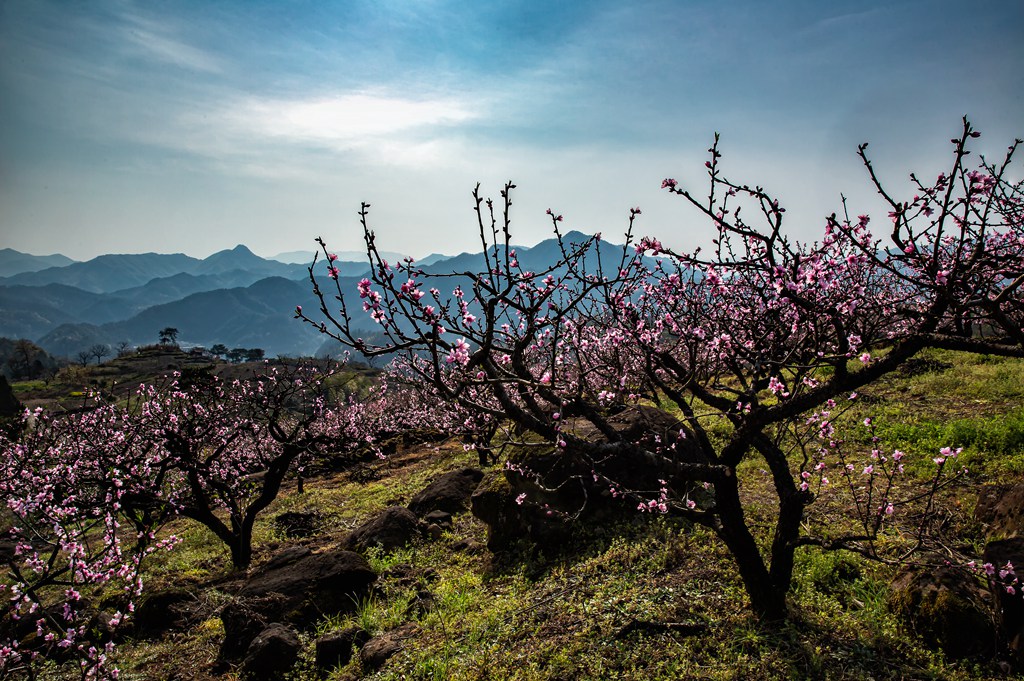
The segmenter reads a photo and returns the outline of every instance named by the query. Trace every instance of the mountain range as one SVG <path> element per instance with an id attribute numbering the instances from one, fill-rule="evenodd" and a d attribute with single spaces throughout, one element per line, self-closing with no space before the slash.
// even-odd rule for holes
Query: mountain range
<path id="1" fill-rule="evenodd" d="M 0 252 L 0 276 L 9 276 L 25 272 L 35 271 L 51 267 L 59 267 L 71 264 L 76 261 L 61 254 L 39 256 L 27 254 L 8 248 L 2 248 Z"/>
<path id="2" fill-rule="evenodd" d="M 0 255 L 0 337 L 27 338 L 52 354 L 71 357 L 96 344 L 115 345 L 122 342 L 138 345 L 155 343 L 162 328 L 173 327 L 179 330 L 178 341 L 186 346 L 260 347 L 268 355 L 310 355 L 322 350 L 325 337 L 312 327 L 293 318 L 295 305 L 312 306 L 316 301 L 311 292 L 307 259 L 295 264 L 263 258 L 242 245 L 199 259 L 182 254 L 103 255 L 81 263 L 62 256 L 33 256 L 5 248 Z M 436 273 L 473 272 L 483 267 L 483 253 L 465 253 L 455 256 L 433 255 L 420 261 L 424 271 Z M 539 272 L 555 263 L 561 255 L 557 241 L 552 238 L 533 247 L 516 247 L 521 268 Z M 337 262 L 342 289 L 354 291 L 357 280 L 368 273 L 367 263 L 346 260 L 351 254 L 343 253 Z M 602 256 L 618 257 L 620 247 L 602 243 Z M 572 231 L 562 237 L 569 242 L 579 242 L 589 237 Z M 376 325 L 368 318 L 356 322 L 370 334 Z M 326 264 L 317 263 L 317 276 L 326 279 Z"/>

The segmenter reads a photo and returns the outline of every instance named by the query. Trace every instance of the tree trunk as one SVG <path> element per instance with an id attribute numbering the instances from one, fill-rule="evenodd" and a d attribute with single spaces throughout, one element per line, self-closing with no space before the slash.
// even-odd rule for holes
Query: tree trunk
<path id="1" fill-rule="evenodd" d="M 237 570 L 246 570 L 251 563 L 252 555 L 252 533 L 250 527 L 247 532 L 244 528 L 237 533 L 230 544 L 231 558 L 233 566 Z"/>
<path id="2" fill-rule="evenodd" d="M 740 501 L 736 476 L 732 474 L 716 482 L 715 487 L 716 506 L 721 524 L 716 533 L 726 544 L 736 563 L 753 610 L 759 620 L 766 623 L 781 622 L 787 618 L 786 593 L 788 589 L 788 582 L 784 588 L 774 582 L 758 547 L 745 522 L 742 506 Z"/>

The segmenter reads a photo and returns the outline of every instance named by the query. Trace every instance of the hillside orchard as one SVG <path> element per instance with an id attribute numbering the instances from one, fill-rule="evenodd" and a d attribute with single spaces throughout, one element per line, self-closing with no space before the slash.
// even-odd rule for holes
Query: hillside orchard
<path id="1" fill-rule="evenodd" d="M 0 548 L 6 574 L 0 585 L 8 605 L 0 626 L 0 675 L 35 676 L 44 660 L 77 660 L 85 677 L 117 678 L 109 663 L 112 633 L 132 615 L 146 556 L 180 543 L 164 526 L 175 517 L 200 522 L 227 547 L 234 570 L 243 571 L 253 562 L 253 523 L 279 494 L 285 480 L 320 459 L 381 450 L 387 436 L 425 427 L 458 436 L 483 465 L 495 463 L 524 490 L 514 501 L 527 508 L 547 493 L 545 476 L 509 453 L 526 448 L 572 463 L 569 481 L 583 491 L 579 508 L 548 510 L 569 520 L 583 518 L 595 489 L 634 513 L 675 515 L 709 529 L 729 551 L 753 613 L 765 625 L 787 620 L 798 549 L 850 550 L 868 558 L 899 564 L 943 545 L 934 516 L 936 497 L 963 474 L 956 441 L 913 456 L 885 444 L 869 415 L 855 429 L 843 413 L 863 408 L 859 395 L 930 348 L 1024 358 L 1024 186 L 1009 171 L 1019 139 L 999 159 L 974 158 L 968 147 L 978 134 L 965 119 L 946 170 L 930 180 L 912 174 L 906 197 L 882 185 L 863 144 L 859 152 L 869 179 L 889 210 L 886 216 L 832 214 L 816 242 L 796 242 L 783 229 L 785 209 L 763 189 L 726 178 L 717 137 L 709 152 L 706 193 L 667 177 L 661 187 L 710 225 L 711 247 L 687 253 L 668 249 L 657 237 L 636 237 L 643 211 L 630 208 L 623 247 L 609 247 L 599 234 L 581 241 L 562 237 L 562 215 L 548 210 L 561 257 L 538 272 L 521 267 L 512 243 L 511 214 L 514 184 L 506 184 L 495 203 L 474 189 L 474 210 L 484 255 L 480 270 L 439 274 L 423 272 L 412 259 L 387 263 L 377 246 L 365 203 L 359 212 L 372 273 L 348 291 L 323 240 L 326 271 L 315 260 L 308 270 L 319 310 L 295 315 L 364 356 L 391 358 L 390 371 L 368 395 L 337 389 L 337 369 L 285 364 L 235 382 L 195 372 L 142 386 L 127 401 L 94 400 L 89 408 L 64 413 L 33 411 L 3 433 L 0 488 L 7 511 Z M 678 424 L 662 436 L 617 427 L 616 417 L 630 408 L 669 412 Z M 811 521 L 815 509 L 831 503 L 846 509 L 847 522 L 836 526 Z M 99 594 L 118 607 L 98 621 L 89 599 Z M 624 460 L 654 482 L 641 485 L 621 473 Z M 1012 566 L 984 566 L 1011 581 Z M 173 344 L 177 330 L 167 328 L 160 339 Z M 753 488 L 772 498 L 751 498 Z"/>
<path id="2" fill-rule="evenodd" d="M 309 267 L 320 313 L 311 317 L 299 307 L 295 315 L 366 356 L 392 356 L 406 379 L 429 387 L 447 404 L 467 414 L 466 428 L 508 423 L 504 438 L 540 438 L 576 461 L 615 496 L 631 498 L 639 511 L 677 514 L 713 530 L 731 553 L 754 611 L 764 622 L 785 620 L 796 549 L 806 545 L 851 550 L 873 558 L 890 559 L 877 539 L 890 529 L 914 538 L 910 553 L 928 547 L 930 523 L 916 518 L 911 529 L 900 526 L 904 509 L 923 506 L 926 516 L 934 494 L 958 473 L 954 443 L 928 455 L 933 472 L 925 489 L 899 494 L 906 461 L 903 452 L 886 448 L 876 437 L 860 448 L 834 426 L 838 416 L 867 388 L 928 347 L 1024 357 L 1024 195 L 1009 170 L 1019 139 L 998 160 L 974 159 L 968 146 L 979 134 L 967 121 L 951 143 L 951 165 L 932 179 L 911 175 L 909 197 L 897 194 L 881 183 L 863 144 L 858 151 L 871 183 L 890 209 L 875 228 L 868 215 L 832 214 L 819 240 L 804 244 L 786 236 L 784 207 L 763 189 L 726 178 L 717 136 L 708 154 L 706 194 L 667 177 L 661 186 L 709 222 L 714 242 L 708 251 L 674 252 L 655 238 L 633 236 L 641 208 L 629 210 L 626 246 L 610 260 L 598 234 L 580 244 L 560 239 L 561 214 L 548 210 L 563 256 L 542 272 L 520 268 L 510 230 L 513 183 L 503 187 L 498 204 L 473 193 L 485 263 L 479 271 L 437 275 L 424 272 L 411 260 L 387 262 L 380 256 L 364 203 L 359 214 L 373 273 L 353 291 L 342 290 L 327 243 L 320 241 L 334 288 L 326 293 Z M 620 405 L 646 400 L 676 408 L 684 423 L 676 435 L 651 447 L 622 435 L 609 421 Z M 749 517 L 740 472 L 766 470 L 776 497 L 769 540 L 761 547 Z M 857 521 L 855 530 L 827 536 L 809 533 L 803 520 L 818 497 L 848 493 Z M 604 472 L 621 457 L 644 459 L 661 480 L 653 489 L 631 489 Z M 366 313 L 379 325 L 378 343 L 364 341 L 353 318 Z M 577 437 L 581 421 L 602 437 Z"/>

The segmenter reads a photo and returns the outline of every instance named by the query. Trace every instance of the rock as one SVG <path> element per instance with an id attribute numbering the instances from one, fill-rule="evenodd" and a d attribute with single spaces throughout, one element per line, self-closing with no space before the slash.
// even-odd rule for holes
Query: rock
<path id="1" fill-rule="evenodd" d="M 991 595 L 979 585 L 975 576 L 963 568 L 951 565 L 936 567 L 907 566 L 899 572 L 890 587 L 889 607 L 930 645 L 939 647 L 951 658 L 962 658 L 993 653 L 996 631 L 987 604 Z"/>
<path id="2" fill-rule="evenodd" d="M 273 556 L 260 568 L 262 572 L 278 569 L 295 562 L 312 554 L 312 550 L 308 547 L 302 546 L 295 546 L 284 549 Z"/>
<path id="3" fill-rule="evenodd" d="M 452 550 L 458 552 L 463 552 L 472 555 L 480 553 L 486 549 L 484 545 L 473 539 L 463 539 L 452 544 Z"/>
<path id="4" fill-rule="evenodd" d="M 221 615 L 225 630 L 225 637 L 221 652 L 223 659 L 235 659 L 245 652 L 253 637 L 269 624 L 277 622 L 303 627 L 313 623 L 323 615 L 348 612 L 367 596 L 377 576 L 363 557 L 355 552 L 341 550 L 307 555 L 296 558 L 294 553 L 289 554 L 290 560 L 285 561 L 274 558 L 254 575 L 237 593 L 236 599 L 222 610 Z"/>
<path id="5" fill-rule="evenodd" d="M 424 523 L 425 522 L 443 527 L 451 527 L 452 523 L 452 514 L 448 512 L 439 510 L 435 510 L 430 512 L 423 516 Z"/>
<path id="6" fill-rule="evenodd" d="M 358 551 L 362 551 L 374 546 L 379 546 L 389 552 L 403 547 L 422 534 L 416 516 L 408 510 L 400 506 L 391 506 L 353 530 L 344 540 L 344 544 L 347 548 Z"/>
<path id="7" fill-rule="evenodd" d="M 560 518 L 549 514 L 547 510 L 535 503 L 519 504 L 519 494 L 527 495 L 532 492 L 532 485 L 517 475 L 509 476 L 506 471 L 490 470 L 471 497 L 472 514 L 488 526 L 487 548 L 494 552 L 508 551 L 524 540 L 531 541 L 540 546 L 557 546 L 567 544 L 571 534 L 571 527 Z"/>
<path id="8" fill-rule="evenodd" d="M 363 557 L 351 551 L 333 551 L 324 553 L 309 554 L 283 565 L 273 560 L 250 579 L 238 593 L 241 598 L 258 598 L 273 594 L 279 594 L 285 597 L 288 610 L 285 614 L 291 616 L 285 621 L 299 624 L 322 613 L 347 611 L 351 609 L 352 599 L 365 595 L 376 578 L 375 573 Z"/>
<path id="9" fill-rule="evenodd" d="M 318 670 L 325 672 L 348 664 L 351 659 L 354 648 L 360 648 L 370 640 L 370 634 L 360 627 L 349 627 L 342 630 L 328 633 L 316 640 L 315 645 L 315 663 Z"/>
<path id="10" fill-rule="evenodd" d="M 391 631 L 372 639 L 364 645 L 360 652 L 360 660 L 365 671 L 374 671 L 378 669 L 391 657 L 404 648 L 407 639 L 414 637 L 420 630 L 417 624 L 409 622 Z"/>
<path id="11" fill-rule="evenodd" d="M 220 659 L 225 660 L 236 660 L 246 654 L 250 644 L 259 634 L 271 624 L 275 614 L 283 610 L 287 599 L 282 594 L 270 594 L 262 597 L 250 597 L 246 599 L 237 599 L 229 603 L 222 608 L 220 615 L 224 630 L 224 637 L 220 650 Z"/>
<path id="12" fill-rule="evenodd" d="M 596 528 L 620 519 L 636 517 L 636 499 L 625 497 L 619 490 L 659 490 L 666 479 L 671 495 L 678 497 L 687 493 L 700 505 L 704 492 L 676 472 L 675 463 L 703 462 L 703 456 L 692 436 L 680 437 L 687 432 L 685 425 L 670 415 L 653 407 L 634 405 L 608 417 L 607 422 L 625 441 L 624 445 L 601 453 L 598 461 L 586 452 L 566 449 L 525 447 L 513 452 L 509 459 L 510 467 L 501 471 L 489 471 L 471 497 L 472 513 L 488 525 L 488 548 L 495 552 L 512 552 L 523 539 L 532 542 L 546 555 L 557 554 L 570 546 L 577 521 Z M 564 419 L 564 428 L 584 440 L 597 444 L 607 440 L 595 426 L 581 417 Z M 675 444 L 670 457 L 655 457 L 649 452 L 668 443 Z"/>
<path id="13" fill-rule="evenodd" d="M 241 678 L 253 681 L 274 681 L 282 678 L 296 663 L 302 647 L 296 632 L 290 628 L 275 622 L 262 630 L 252 641 L 240 666 Z"/>
<path id="14" fill-rule="evenodd" d="M 1003 649 L 1019 668 L 1024 667 L 1024 603 L 1021 583 L 1014 584 L 1015 579 L 1024 581 L 1024 536 L 989 542 L 984 549 L 983 556 L 984 563 L 991 563 L 997 571 L 990 578 L 990 587 L 992 591 L 1000 643 Z M 1021 566 L 1019 575 L 1008 574 L 1005 578 L 1000 578 L 999 571 L 1005 568 L 1007 563 L 1017 566 Z M 1013 587 L 1014 594 L 1007 591 L 1008 585 Z"/>
<path id="15" fill-rule="evenodd" d="M 182 629 L 191 623 L 194 608 L 198 605 L 198 601 L 192 593 L 182 588 L 171 588 L 144 594 L 136 605 L 134 614 L 131 620 L 134 634 L 143 637 L 155 637 L 169 631 Z"/>
<path id="16" fill-rule="evenodd" d="M 323 522 L 323 515 L 315 511 L 307 512 L 286 512 L 278 515 L 273 519 L 276 529 L 290 539 L 310 537 L 318 533 Z"/>
<path id="17" fill-rule="evenodd" d="M 464 468 L 440 476 L 412 498 L 408 505 L 409 510 L 421 517 L 433 511 L 443 511 L 453 515 L 467 511 L 470 505 L 470 497 L 483 477 L 483 472 L 477 468 Z"/>
<path id="18" fill-rule="evenodd" d="M 975 510 L 975 518 L 984 528 L 986 539 L 1007 539 L 1024 534 L 1024 482 L 1013 486 L 997 485 L 986 485 L 981 488 Z"/>
<path id="19" fill-rule="evenodd" d="M 91 642 L 96 643 L 106 643 L 110 641 L 119 640 L 127 631 L 130 627 L 121 625 L 122 616 L 105 610 L 97 613 L 92 619 L 88 628 L 88 637 Z"/>
<path id="20" fill-rule="evenodd" d="M 431 523 L 426 528 L 426 532 L 429 537 L 434 540 L 440 539 L 443 535 L 444 530 L 441 526 Z"/>

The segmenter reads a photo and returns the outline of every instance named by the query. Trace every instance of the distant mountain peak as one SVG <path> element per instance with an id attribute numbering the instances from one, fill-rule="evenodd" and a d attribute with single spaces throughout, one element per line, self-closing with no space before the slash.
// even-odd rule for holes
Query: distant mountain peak
<path id="1" fill-rule="evenodd" d="M 35 255 L 21 252 L 11 248 L 1 248 L 0 253 L 0 277 L 11 276 L 25 272 L 34 272 L 53 267 L 62 267 L 74 263 L 75 261 L 61 254 L 43 255 Z"/>
<path id="2" fill-rule="evenodd" d="M 208 261 L 212 259 L 221 259 L 229 256 L 234 257 L 259 258 L 246 246 L 242 244 L 238 244 L 234 248 L 221 250 L 212 254 L 203 260 Z"/>
<path id="3" fill-rule="evenodd" d="M 592 234 L 587 234 L 578 230 L 572 230 L 563 234 L 562 237 L 564 241 L 577 242 L 584 241 L 591 238 Z"/>

